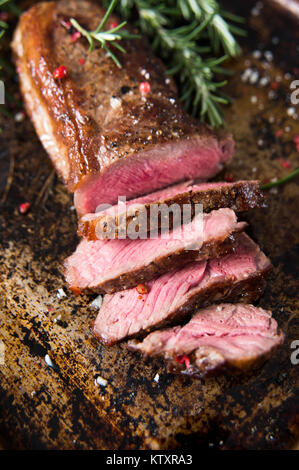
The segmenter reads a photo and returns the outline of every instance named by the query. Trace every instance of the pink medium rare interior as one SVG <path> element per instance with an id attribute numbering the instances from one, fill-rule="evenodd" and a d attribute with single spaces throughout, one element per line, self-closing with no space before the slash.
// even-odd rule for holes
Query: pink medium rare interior
<path id="1" fill-rule="evenodd" d="M 140 300 L 140 296 L 135 288 L 123 291 L 121 298 L 117 293 L 112 295 L 106 295 L 95 323 L 94 332 L 104 339 L 114 337 L 118 340 L 131 335 L 142 329 L 152 326 L 160 321 L 170 312 L 181 306 L 194 293 L 225 280 L 239 281 L 265 268 L 269 261 L 254 242 L 246 235 L 242 233 L 238 237 L 238 243 L 235 253 L 207 261 L 194 262 L 180 269 L 167 273 L 155 280 L 150 281 L 147 285 L 148 292 L 144 297 L 144 302 Z"/>
<path id="2" fill-rule="evenodd" d="M 206 139 L 204 147 L 200 139 L 187 140 L 166 145 L 153 150 L 117 161 L 96 175 L 86 177 L 75 191 L 74 202 L 79 215 L 95 212 L 100 204 L 116 205 L 119 196 L 125 196 L 128 200 L 137 197 L 185 180 L 196 179 L 207 180 L 216 175 L 225 165 L 231 161 L 233 150 L 233 143 L 230 138 L 219 143 L 214 139 Z"/>
<path id="3" fill-rule="evenodd" d="M 240 304 L 223 304 L 211 306 L 199 311 L 185 326 L 155 332 L 151 334 L 141 343 L 135 347 L 146 353 L 155 354 L 166 354 L 173 355 L 188 354 L 204 345 L 215 349 L 219 352 L 228 360 L 256 357 L 266 352 L 283 339 L 283 335 L 277 333 L 277 322 L 271 316 L 271 312 L 250 305 Z"/>
<path id="4" fill-rule="evenodd" d="M 183 238 L 181 234 L 182 227 L 177 228 L 166 237 L 160 235 L 156 238 L 138 239 L 134 240 L 128 239 L 120 239 L 89 241 L 83 239 L 79 244 L 75 252 L 66 261 L 66 280 L 71 287 L 85 288 L 95 286 L 104 281 L 145 266 L 149 264 L 159 257 L 169 255 L 177 250 L 190 247 L 195 248 L 205 242 L 220 239 L 224 239 L 232 233 L 238 225 L 235 213 L 230 209 L 224 208 L 203 215 L 202 231 L 197 231 L 199 215 L 191 223 L 183 227 Z"/>

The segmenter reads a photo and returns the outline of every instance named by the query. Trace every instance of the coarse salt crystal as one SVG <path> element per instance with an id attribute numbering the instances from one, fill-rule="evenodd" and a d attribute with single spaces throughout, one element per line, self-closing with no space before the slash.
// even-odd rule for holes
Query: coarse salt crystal
<path id="1" fill-rule="evenodd" d="M 153 380 L 157 383 L 158 381 L 159 383 L 159 374 L 157 373 L 154 378 Z"/>
<path id="2" fill-rule="evenodd" d="M 295 107 L 290 107 L 287 109 L 287 113 L 289 116 L 293 116 L 296 112 L 296 111 Z"/>
<path id="3" fill-rule="evenodd" d="M 278 188 L 276 187 L 274 187 L 270 189 L 269 192 L 273 194 L 277 194 L 278 192 Z"/>
<path id="4" fill-rule="evenodd" d="M 260 14 L 260 10 L 258 8 L 254 7 L 251 11 L 251 15 L 254 16 L 258 16 Z"/>
<path id="5" fill-rule="evenodd" d="M 110 104 L 113 109 L 116 109 L 121 106 L 121 100 L 117 98 L 111 97 L 110 100 Z"/>
<path id="6" fill-rule="evenodd" d="M 49 355 L 47 353 L 44 358 L 45 361 L 48 366 L 53 368 L 54 366 L 54 364 L 51 359 Z"/>
<path id="7" fill-rule="evenodd" d="M 253 95 L 252 97 L 251 95 L 251 101 L 254 105 L 255 102 L 256 104 L 258 100 L 257 96 Z"/>
<path id="8" fill-rule="evenodd" d="M 98 295 L 90 304 L 90 306 L 96 309 L 100 309 L 101 305 L 102 305 L 103 297 L 102 295 Z"/>
<path id="9" fill-rule="evenodd" d="M 249 78 L 249 82 L 250 84 L 254 84 L 258 81 L 259 75 L 258 71 L 253 71 L 250 76 Z"/>
<path id="10" fill-rule="evenodd" d="M 262 77 L 259 81 L 259 85 L 261 86 L 265 86 L 269 83 L 269 79 L 266 77 Z"/>
<path id="11" fill-rule="evenodd" d="M 67 297 L 67 296 L 63 289 L 61 288 L 57 290 L 57 298 L 60 299 L 62 298 Z"/>
<path id="12" fill-rule="evenodd" d="M 248 82 L 247 81 L 251 75 L 252 73 L 252 69 L 250 68 L 248 68 L 244 70 L 241 76 L 241 80 L 244 82 Z"/>
<path id="13" fill-rule="evenodd" d="M 22 122 L 25 118 L 25 112 L 23 111 L 19 111 L 21 112 L 16 113 L 14 117 L 15 122 Z"/>
<path id="14" fill-rule="evenodd" d="M 273 53 L 271 51 L 267 50 L 268 51 L 265 51 L 264 55 L 267 61 L 269 62 L 273 61 Z"/>
<path id="15" fill-rule="evenodd" d="M 108 383 L 108 381 L 102 377 L 100 376 L 98 376 L 95 380 L 95 385 L 100 385 L 98 386 L 106 387 Z"/>
<path id="16" fill-rule="evenodd" d="M 261 51 L 259 50 L 254 50 L 252 54 L 254 58 L 259 59 L 262 55 Z"/>

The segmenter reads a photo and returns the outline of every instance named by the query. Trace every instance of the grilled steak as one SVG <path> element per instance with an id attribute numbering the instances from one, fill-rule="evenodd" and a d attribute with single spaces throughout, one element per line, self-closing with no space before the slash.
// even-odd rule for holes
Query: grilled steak
<path id="1" fill-rule="evenodd" d="M 172 271 L 147 284 L 148 293 L 140 296 L 135 289 L 130 289 L 123 292 L 105 296 L 93 328 L 94 333 L 104 344 L 111 345 L 128 337 L 145 334 L 145 332 L 171 324 L 176 324 L 190 316 L 193 311 L 215 302 L 226 300 L 233 301 L 254 302 L 262 293 L 265 286 L 264 278 L 271 267 L 269 259 L 261 252 L 259 248 L 245 233 L 237 235 L 237 243 L 235 253 L 214 260 L 193 262 L 179 270 Z"/>
<path id="2" fill-rule="evenodd" d="M 167 215 L 160 212 L 159 217 L 154 217 L 157 209 L 157 205 L 163 204 L 168 207 L 175 204 L 174 211 L 178 209 L 180 214 L 180 221 L 183 217 L 184 205 L 190 205 L 191 215 L 193 218 L 195 211 L 195 204 L 202 204 L 205 212 L 224 207 L 228 207 L 236 211 L 246 211 L 255 207 L 265 207 L 264 198 L 258 181 L 241 181 L 233 183 L 210 183 L 192 184 L 192 182 L 181 183 L 136 199 L 129 201 L 122 205 L 114 206 L 100 212 L 85 215 L 79 221 L 79 225 L 78 234 L 90 240 L 109 238 L 112 234 L 117 239 L 118 233 L 122 233 L 124 228 L 126 233 L 128 233 L 136 218 L 145 212 L 145 231 L 148 232 L 157 223 L 160 228 L 164 226 L 164 218 L 167 225 L 170 221 L 170 228 L 172 228 L 173 217 L 169 219 Z"/>
<path id="3" fill-rule="evenodd" d="M 90 30 L 95 30 L 103 16 L 103 10 L 95 4 L 82 0 L 62 0 L 58 2 L 44 2 L 37 4 L 22 15 L 14 36 L 13 49 L 27 111 L 45 148 L 49 154 L 58 172 L 70 190 L 75 192 L 75 205 L 80 214 L 95 212 L 98 205 L 103 203 L 116 204 L 119 195 L 131 198 L 146 194 L 174 183 L 197 178 L 204 180 L 212 177 L 231 161 L 234 145 L 231 136 L 218 136 L 207 127 L 186 114 L 178 100 L 173 80 L 165 77 L 165 68 L 160 60 L 154 57 L 146 39 L 123 41 L 127 54 L 115 52 L 123 66 L 119 69 L 98 44 L 92 53 L 88 53 L 89 43 L 83 38 L 73 42 L 65 21 L 73 17 Z M 53 70 L 62 65 L 66 67 L 67 75 L 61 79 L 54 79 Z M 142 94 L 139 90 L 139 84 L 146 80 L 150 83 L 150 93 Z M 118 18 L 111 16 L 106 28 Z"/>
<path id="4" fill-rule="evenodd" d="M 131 350 L 138 351 L 151 356 L 160 356 L 165 358 L 171 371 L 201 377 L 221 368 L 231 369 L 235 371 L 243 371 L 270 355 L 273 350 L 283 342 L 284 334 L 277 331 L 277 323 L 272 317 L 271 312 L 249 305 L 239 304 L 235 305 L 229 304 L 213 305 L 197 312 L 185 326 L 153 332 L 140 343 L 135 340 L 129 342 L 128 346 Z"/>
<path id="5" fill-rule="evenodd" d="M 245 224 L 237 221 L 235 213 L 230 209 L 220 209 L 207 214 L 199 215 L 189 224 L 185 226 L 183 232 L 181 226 L 168 234 L 160 234 L 158 238 L 139 239 L 135 240 L 129 239 L 123 239 L 88 241 L 84 239 L 80 242 L 74 254 L 67 259 L 65 264 L 66 270 L 66 279 L 70 287 L 76 291 L 80 290 L 94 291 L 99 293 L 116 291 L 129 288 L 150 280 L 168 271 L 196 259 L 205 259 L 220 256 L 227 252 L 231 252 L 234 246 L 234 233 L 244 229 Z"/>

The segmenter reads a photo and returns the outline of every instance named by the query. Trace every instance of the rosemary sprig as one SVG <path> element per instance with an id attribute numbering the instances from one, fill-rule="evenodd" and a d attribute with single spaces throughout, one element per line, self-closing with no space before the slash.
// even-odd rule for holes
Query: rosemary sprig
<path id="1" fill-rule="evenodd" d="M 154 51 L 163 58 L 168 66 L 168 74 L 173 75 L 181 85 L 181 98 L 187 108 L 194 115 L 199 115 L 202 120 L 208 120 L 213 127 L 224 125 L 220 104 L 226 104 L 230 100 L 219 90 L 227 83 L 222 76 L 231 73 L 221 65 L 230 57 L 236 57 L 240 52 L 240 48 L 234 36 L 245 32 L 233 23 L 243 21 L 239 17 L 220 9 L 218 2 L 214 0 L 168 0 L 162 3 L 155 0 L 120 0 L 116 7 L 118 12 L 126 19 L 133 20 L 142 33 L 148 36 L 152 42 Z"/>
<path id="2" fill-rule="evenodd" d="M 94 31 L 89 31 L 85 29 L 73 18 L 69 19 L 74 28 L 78 30 L 88 41 L 90 45 L 90 51 L 94 50 L 94 40 L 98 41 L 101 45 L 101 46 L 113 60 L 120 69 L 121 67 L 121 63 L 113 52 L 108 46 L 107 43 L 113 43 L 114 47 L 123 53 L 125 53 L 125 50 L 117 41 L 124 39 L 131 39 L 140 37 L 134 34 L 129 33 L 129 31 L 122 29 L 128 22 L 124 21 L 115 27 L 108 30 L 103 30 L 112 12 L 115 7 L 118 0 L 112 0 L 108 7 L 104 16 L 102 20 Z"/>
<path id="3" fill-rule="evenodd" d="M 202 23 L 195 22 L 176 28 L 166 28 L 163 24 L 167 25 L 168 21 L 166 17 L 156 10 L 143 7 L 140 11 L 140 23 L 141 29 L 146 30 L 148 35 L 154 38 L 153 43 L 153 47 L 156 53 L 160 53 L 169 66 L 167 73 L 176 77 L 181 85 L 181 100 L 185 103 L 185 107 L 191 111 L 193 115 L 199 114 L 203 121 L 207 116 L 210 123 L 214 126 L 222 125 L 223 122 L 218 103 L 222 103 L 226 104 L 228 100 L 218 92 L 219 88 L 226 84 L 226 81 L 216 82 L 213 78 L 215 73 L 224 72 L 220 64 L 228 58 L 225 55 L 216 59 L 203 59 L 201 54 L 210 51 L 210 47 L 206 46 L 200 46 L 197 41 L 201 36 L 209 21 L 206 17 Z"/>
<path id="4" fill-rule="evenodd" d="M 277 186 L 281 185 L 293 179 L 297 176 L 299 176 L 299 168 L 297 168 L 297 169 L 277 181 L 267 183 L 263 185 L 261 185 L 261 189 L 264 190 L 270 189 Z"/>

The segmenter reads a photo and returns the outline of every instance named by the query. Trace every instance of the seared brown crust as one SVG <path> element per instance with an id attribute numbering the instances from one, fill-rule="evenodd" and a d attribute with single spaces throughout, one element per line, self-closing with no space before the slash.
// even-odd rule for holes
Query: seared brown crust
<path id="1" fill-rule="evenodd" d="M 236 231 L 224 239 L 215 239 L 207 243 L 204 243 L 199 250 L 185 250 L 182 248 L 171 255 L 158 258 L 153 262 L 147 265 L 118 277 L 104 282 L 97 286 L 91 288 L 81 289 L 77 292 L 77 286 L 69 286 L 69 288 L 77 293 L 85 292 L 90 293 L 95 292 L 101 294 L 107 293 L 111 294 L 116 292 L 134 287 L 141 283 L 145 283 L 160 276 L 170 270 L 175 269 L 197 259 L 202 259 L 217 258 L 233 252 L 237 242 L 235 234 L 238 230 L 243 230 L 245 225 L 240 224 Z"/>
<path id="2" fill-rule="evenodd" d="M 178 325 L 182 323 L 186 323 L 191 317 L 194 311 L 208 306 L 212 304 L 225 302 L 251 303 L 255 302 L 263 293 L 266 286 L 266 278 L 272 268 L 270 263 L 265 270 L 257 272 L 246 279 L 233 283 L 232 279 L 226 280 L 210 286 L 206 288 L 203 292 L 199 292 L 190 297 L 187 303 L 175 311 L 164 320 L 146 329 L 126 338 L 126 340 L 133 338 L 143 339 L 148 334 L 153 331 L 166 327 Z M 119 341 L 109 341 L 97 335 L 97 337 L 105 346 L 112 346 Z M 179 371 L 184 369 L 177 364 L 176 365 Z"/>
<path id="3" fill-rule="evenodd" d="M 120 70 L 98 44 L 89 55 L 87 40 L 82 38 L 73 43 L 69 33 L 61 23 L 62 19 L 74 17 L 89 30 L 95 29 L 103 15 L 103 10 L 97 5 L 84 0 L 62 0 L 58 2 L 44 2 L 36 5 L 22 15 L 14 36 L 13 49 L 27 111 L 33 121 L 40 138 L 51 157 L 58 172 L 72 192 L 86 175 L 91 175 L 138 152 L 150 150 L 156 145 L 180 140 L 182 136 L 187 140 L 195 136 L 205 141 L 216 140 L 213 132 L 186 114 L 177 98 L 175 86 L 171 79 L 165 82 L 165 68 L 160 60 L 153 56 L 150 46 L 145 39 L 131 40 L 124 43 L 126 54 L 116 52 L 123 66 Z M 143 103 L 140 98 L 139 83 L 146 79 L 145 70 L 150 76 L 151 90 L 150 97 Z M 61 80 L 53 79 L 53 72 L 59 65 L 64 65 L 68 71 L 67 77 Z M 116 110 L 110 99 L 121 98 L 121 105 Z M 85 59 L 85 65 L 79 64 L 79 59 Z M 112 15 L 111 21 L 118 20 Z"/>
<path id="4" fill-rule="evenodd" d="M 147 219 L 147 227 L 149 232 L 150 226 L 150 213 L 151 207 L 155 204 L 165 204 L 168 206 L 175 204 L 179 205 L 181 209 L 181 216 L 183 216 L 183 206 L 187 204 L 191 205 L 191 215 L 193 218 L 195 211 L 195 204 L 202 204 L 204 212 L 227 207 L 239 212 L 246 211 L 256 207 L 265 207 L 265 202 L 263 194 L 261 190 L 259 181 L 240 181 L 231 186 L 224 186 L 197 192 L 189 191 L 178 194 L 170 198 L 152 203 L 148 203 L 143 206 L 146 211 Z M 105 238 L 105 231 L 110 238 L 111 236 L 111 227 L 115 228 L 114 237 L 118 238 L 118 225 L 120 221 L 118 216 L 113 217 L 108 215 L 102 215 L 99 213 L 98 217 L 88 221 L 83 218 L 79 219 L 78 230 L 78 235 L 86 238 L 89 240 L 97 240 L 97 232 L 100 227 L 100 234 Z M 133 209 L 127 211 L 125 223 L 126 231 L 128 231 L 128 226 L 140 213 L 140 209 Z M 172 218 L 170 213 L 169 225 L 172 229 Z M 160 229 L 162 221 L 160 216 L 158 222 Z"/>

